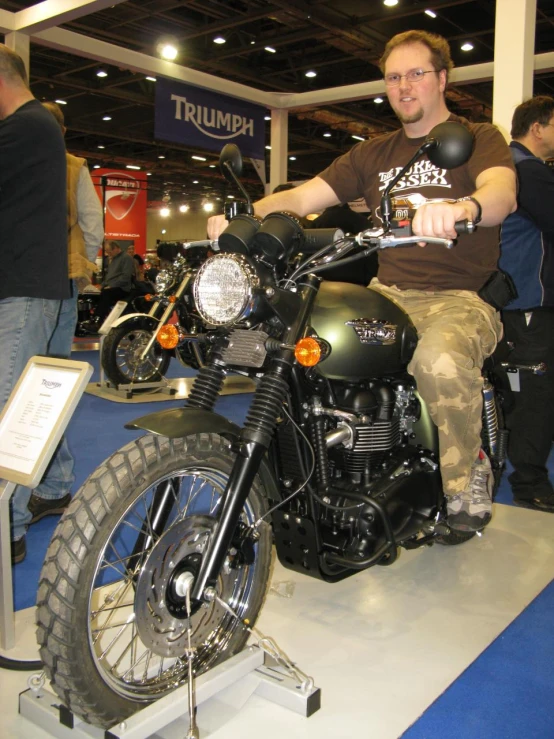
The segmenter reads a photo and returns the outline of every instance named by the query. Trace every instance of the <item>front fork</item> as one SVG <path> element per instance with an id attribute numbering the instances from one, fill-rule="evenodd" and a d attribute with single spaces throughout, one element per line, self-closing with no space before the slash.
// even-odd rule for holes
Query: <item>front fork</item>
<path id="1" fill-rule="evenodd" d="M 237 528 L 242 511 L 263 458 L 270 445 L 282 406 L 288 392 L 289 381 L 294 361 L 294 355 L 292 347 L 303 334 L 316 296 L 319 279 L 309 274 L 299 291 L 300 309 L 283 337 L 282 348 L 272 360 L 268 370 L 260 381 L 235 450 L 237 455 L 225 489 L 215 527 L 208 546 L 203 556 L 201 566 L 191 592 L 191 600 L 198 602 L 203 601 L 206 588 L 215 586 L 218 575 L 223 565 Z"/>

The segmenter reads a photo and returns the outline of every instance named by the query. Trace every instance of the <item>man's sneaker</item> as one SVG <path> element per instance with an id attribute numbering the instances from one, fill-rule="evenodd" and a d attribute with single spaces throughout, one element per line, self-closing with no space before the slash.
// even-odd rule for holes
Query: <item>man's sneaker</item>
<path id="1" fill-rule="evenodd" d="M 490 462 L 485 453 L 481 450 L 478 458 L 472 466 L 469 482 L 465 490 L 459 494 L 447 497 L 447 523 L 451 529 L 468 532 L 480 531 L 490 522 L 492 515 L 492 504 L 493 476 Z"/>
<path id="2" fill-rule="evenodd" d="M 17 564 L 21 562 L 25 559 L 26 555 L 26 539 L 25 535 L 17 540 L 11 541 L 11 554 L 12 564 Z"/>
<path id="3" fill-rule="evenodd" d="M 33 493 L 28 504 L 28 508 L 32 515 L 30 523 L 32 524 L 49 515 L 54 515 L 63 513 L 71 501 L 71 496 L 69 493 L 62 498 L 50 499 L 41 498 Z"/>

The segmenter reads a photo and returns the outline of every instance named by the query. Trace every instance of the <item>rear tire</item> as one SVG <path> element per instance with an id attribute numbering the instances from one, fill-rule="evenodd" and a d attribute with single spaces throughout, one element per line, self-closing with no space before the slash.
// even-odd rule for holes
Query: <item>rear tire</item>
<path id="1" fill-rule="evenodd" d="M 139 438 L 116 452 L 90 476 L 65 512 L 53 536 L 40 577 L 37 601 L 37 637 L 45 672 L 58 696 L 72 712 L 93 725 L 106 729 L 187 682 L 187 666 L 184 658 L 186 639 L 185 600 L 175 587 L 180 575 L 197 572 L 233 462 L 228 442 L 215 434 L 200 434 L 176 440 L 149 435 Z M 270 525 L 264 522 L 258 528 L 260 537 L 254 546 L 254 562 L 247 566 L 229 555 L 217 579 L 216 591 L 240 616 L 254 624 L 263 602 L 269 581 L 272 542 Z M 192 614 L 192 646 L 196 648 L 194 670 L 197 675 L 241 650 L 249 636 L 241 624 L 215 602 L 201 606 Z M 251 524 L 267 511 L 264 487 L 256 476 L 241 516 L 244 525 Z"/>

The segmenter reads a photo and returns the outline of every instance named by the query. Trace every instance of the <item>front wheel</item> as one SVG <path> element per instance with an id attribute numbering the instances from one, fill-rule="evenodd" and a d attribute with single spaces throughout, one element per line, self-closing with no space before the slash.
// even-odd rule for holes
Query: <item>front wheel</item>
<path id="1" fill-rule="evenodd" d="M 152 322 L 140 318 L 135 320 L 127 321 L 110 330 L 103 344 L 101 361 L 105 372 L 110 381 L 117 386 L 125 384 L 153 382 L 159 381 L 167 371 L 171 357 L 167 351 L 154 342 L 147 355 L 142 359 L 142 354 L 153 334 Z"/>
<path id="2" fill-rule="evenodd" d="M 40 578 L 37 605 L 37 636 L 44 668 L 57 694 L 71 711 L 93 725 L 106 729 L 186 682 L 187 672 L 186 596 L 182 593 L 197 573 L 234 460 L 227 441 L 216 435 L 201 434 L 176 440 L 147 435 L 123 447 L 98 468 L 84 484 L 61 519 L 50 544 Z M 242 564 L 230 552 L 218 577 L 215 591 L 242 618 L 254 623 L 263 602 L 268 584 L 271 553 L 271 528 L 262 521 L 251 564 Z M 192 644 L 195 650 L 194 671 L 197 675 L 243 648 L 248 635 L 242 625 L 215 601 L 197 607 L 192 616 Z M 264 487 L 257 476 L 240 517 L 244 526 L 254 523 L 266 510 Z"/>

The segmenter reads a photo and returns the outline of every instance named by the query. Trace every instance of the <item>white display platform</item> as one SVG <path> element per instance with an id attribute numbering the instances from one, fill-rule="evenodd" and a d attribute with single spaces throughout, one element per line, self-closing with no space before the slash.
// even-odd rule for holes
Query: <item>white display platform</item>
<path id="1" fill-rule="evenodd" d="M 493 520 L 483 537 L 454 548 L 435 546 L 403 553 L 391 568 L 375 567 L 333 586 L 292 572 L 275 563 L 272 585 L 258 624 L 263 633 L 271 634 L 288 654 L 315 678 L 322 691 L 322 709 L 309 719 L 295 715 L 252 694 L 237 713 L 223 701 L 210 719 L 204 719 L 202 739 L 282 739 L 289 736 L 310 739 L 364 738 L 397 739 L 551 581 L 554 576 L 554 516 L 495 503 Z M 13 739 L 47 739 L 48 734 L 17 715 L 18 693 L 26 687 L 27 674 L 0 671 L 0 705 L 4 735 Z M 523 703 L 517 709 L 523 713 L 544 712 L 548 707 Z M 292 592 L 290 599 L 278 594 Z"/>

